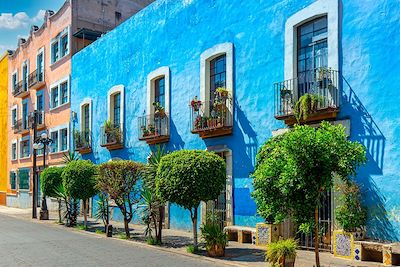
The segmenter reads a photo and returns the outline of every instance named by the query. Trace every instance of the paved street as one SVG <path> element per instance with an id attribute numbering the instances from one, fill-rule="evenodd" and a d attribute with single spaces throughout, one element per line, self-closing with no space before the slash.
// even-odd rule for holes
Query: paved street
<path id="1" fill-rule="evenodd" d="M 136 266 L 220 266 L 208 261 L 204 261 L 157 250 L 142 247 L 118 240 L 108 239 L 98 236 L 81 233 L 77 231 L 71 231 L 60 226 L 54 226 L 31 222 L 27 220 L 11 217 L 0 214 L 0 266 Z"/>

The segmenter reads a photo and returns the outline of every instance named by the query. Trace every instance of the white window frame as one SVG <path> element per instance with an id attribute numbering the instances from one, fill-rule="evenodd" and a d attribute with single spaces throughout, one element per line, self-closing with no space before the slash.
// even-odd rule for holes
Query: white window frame
<path id="1" fill-rule="evenodd" d="M 226 58 L 226 89 L 229 93 L 233 100 L 234 99 L 233 88 L 234 88 L 233 71 L 233 66 L 234 48 L 233 43 L 227 42 L 225 43 L 218 44 L 204 51 L 200 56 L 200 99 L 204 104 L 205 108 L 204 110 L 206 115 L 209 115 L 209 107 L 208 109 L 210 98 L 210 62 L 217 57 L 225 54 Z M 233 104 L 228 106 L 229 111 L 233 114 Z"/>
<path id="2" fill-rule="evenodd" d="M 284 71 L 285 80 L 296 78 L 297 74 L 297 28 L 301 25 L 316 18 L 323 16 L 327 16 L 328 54 L 328 63 L 331 68 L 339 71 L 339 0 L 318 0 L 288 18 L 285 25 L 285 48 Z"/>
<path id="3" fill-rule="evenodd" d="M 71 50 L 71 41 L 70 30 L 70 26 L 69 26 L 65 28 L 58 34 L 58 35 L 51 40 L 50 45 L 50 66 L 58 62 L 62 59 L 70 54 Z M 62 58 L 61 55 L 61 38 L 67 35 L 68 37 L 68 51 Z M 58 52 L 59 56 L 57 60 L 53 62 L 53 51 L 52 47 L 55 42 L 58 42 Z"/>
<path id="4" fill-rule="evenodd" d="M 11 143 L 11 149 L 10 153 L 11 151 L 10 156 L 11 160 L 14 161 L 18 160 L 19 156 L 18 145 L 18 141 L 17 139 L 13 139 Z M 17 157 L 13 158 L 13 147 L 14 143 L 16 146 L 16 156 Z"/>
<path id="5" fill-rule="evenodd" d="M 153 115 L 154 113 L 154 109 L 152 105 L 154 101 L 155 97 L 155 81 L 160 78 L 164 76 L 165 86 L 165 105 L 164 109 L 166 113 L 170 114 L 170 69 L 168 66 L 164 66 L 155 70 L 148 74 L 147 79 L 147 99 L 146 104 L 147 102 L 146 109 L 148 115 Z"/>
<path id="6" fill-rule="evenodd" d="M 70 141 L 70 129 L 69 124 L 64 124 L 53 128 L 52 127 L 49 131 L 49 135 L 51 139 L 51 135 L 53 132 L 57 132 L 58 134 L 58 140 L 57 146 L 58 144 L 57 151 L 49 152 L 49 154 L 55 154 L 59 153 L 68 152 L 69 151 Z M 64 130 L 62 129 L 67 129 L 67 149 L 65 150 L 61 150 L 62 139 L 61 136 L 61 130 Z"/>
<path id="7" fill-rule="evenodd" d="M 92 99 L 88 98 L 86 98 L 81 102 L 80 107 L 80 131 L 81 129 L 81 132 L 84 127 L 84 116 L 83 109 L 87 104 L 89 107 L 89 128 L 90 134 L 92 131 Z"/>
<path id="8" fill-rule="evenodd" d="M 116 85 L 111 88 L 108 92 L 107 96 L 107 100 L 108 120 L 112 121 L 113 107 L 113 96 L 117 94 L 118 93 L 120 93 L 120 109 L 121 107 L 120 113 L 121 131 L 123 134 L 124 123 L 124 119 L 125 107 L 124 109 L 125 98 L 124 94 L 125 88 L 123 85 Z"/>
<path id="9" fill-rule="evenodd" d="M 36 57 L 36 62 L 35 64 L 36 68 L 37 71 L 38 67 L 38 57 L 41 53 L 43 57 L 43 67 L 42 71 L 43 77 L 43 82 L 45 79 L 45 48 L 44 47 L 40 48 L 37 52 Z"/>
<path id="10" fill-rule="evenodd" d="M 19 114 L 18 109 L 18 105 L 15 105 L 11 107 L 10 122 L 11 126 L 14 127 L 15 125 L 13 121 L 13 110 L 17 111 L 16 112 L 16 123 L 18 120 Z"/>
<path id="11" fill-rule="evenodd" d="M 30 135 L 26 135 L 28 136 L 25 136 L 19 139 L 18 144 L 19 142 L 18 148 L 19 146 L 19 154 L 20 152 L 19 159 L 21 160 L 25 159 L 29 159 L 31 157 L 32 153 L 32 147 Z M 29 151 L 29 155 L 25 157 L 24 158 L 21 154 L 23 150 L 23 147 L 21 143 L 27 141 L 28 141 Z"/>
<path id="12" fill-rule="evenodd" d="M 13 78 L 15 74 L 16 77 L 16 83 L 15 85 L 18 84 L 19 80 L 18 82 L 19 77 L 18 74 L 18 69 L 16 69 L 11 75 L 11 80 L 10 78 L 11 87 L 10 85 L 11 90 L 11 94 L 12 94 L 15 88 L 13 83 Z"/>
<path id="13" fill-rule="evenodd" d="M 27 87 L 29 87 L 28 84 L 28 80 L 30 72 L 29 65 L 29 60 L 27 59 L 28 60 L 24 60 L 21 66 L 21 75 L 23 75 L 23 69 L 25 65 L 27 68 L 26 80 Z M 21 81 L 23 81 L 24 77 L 21 76 Z"/>
<path id="14" fill-rule="evenodd" d="M 69 104 L 70 102 L 70 76 L 66 77 L 65 77 L 52 84 L 51 83 L 50 90 L 50 111 L 51 111 Z M 61 104 L 61 84 L 65 83 L 66 81 L 67 83 L 67 95 L 68 99 L 66 103 Z M 58 105 L 55 107 L 53 107 L 52 91 L 56 88 L 58 88 L 55 90 L 58 90 Z"/>

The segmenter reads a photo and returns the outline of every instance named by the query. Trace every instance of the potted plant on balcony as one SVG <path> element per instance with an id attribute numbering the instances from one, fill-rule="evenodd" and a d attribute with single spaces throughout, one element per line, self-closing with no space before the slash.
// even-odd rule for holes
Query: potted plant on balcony
<path id="1" fill-rule="evenodd" d="M 149 130 L 145 127 L 147 126 L 141 126 L 142 134 L 143 137 L 145 137 L 149 135 Z"/>
<path id="2" fill-rule="evenodd" d="M 84 147 L 83 141 L 81 137 L 81 135 L 79 131 L 75 129 L 73 133 L 74 140 L 75 144 L 75 149 L 80 149 Z"/>
<path id="3" fill-rule="evenodd" d="M 280 240 L 276 242 L 272 242 L 267 246 L 266 259 L 266 260 L 272 264 L 272 266 L 287 267 L 294 267 L 295 260 L 296 256 L 297 242 L 293 239 L 287 239 L 285 240 Z"/>
<path id="4" fill-rule="evenodd" d="M 196 98 L 198 97 L 196 96 L 191 100 L 190 105 L 192 107 L 193 111 L 194 111 L 198 112 L 202 104 L 202 102 Z"/>
<path id="5" fill-rule="evenodd" d="M 331 68 L 324 67 L 320 67 L 317 71 L 317 79 L 318 85 L 320 89 L 326 89 L 331 83 Z"/>
<path id="6" fill-rule="evenodd" d="M 225 248 L 228 242 L 227 234 L 223 231 L 219 225 L 214 223 L 205 223 L 201 228 L 201 235 L 203 239 L 205 242 L 205 246 L 207 251 L 207 255 L 211 257 L 223 257 L 225 254 Z"/>
<path id="7" fill-rule="evenodd" d="M 148 125 L 149 134 L 151 135 L 155 135 L 156 132 L 155 125 L 151 124 Z"/>
<path id="8" fill-rule="evenodd" d="M 155 116 L 157 116 L 161 118 L 165 117 L 165 111 L 164 106 L 163 108 L 159 102 L 153 102 L 153 106 L 155 111 Z"/>
<path id="9" fill-rule="evenodd" d="M 294 109 L 294 114 L 298 122 L 302 120 L 307 120 L 310 114 L 315 113 L 318 109 L 324 102 L 324 100 L 323 96 L 316 95 L 314 94 L 307 93 L 302 96 L 299 99 L 295 104 Z"/>
<path id="10" fill-rule="evenodd" d="M 218 87 L 216 90 L 216 94 L 221 100 L 225 100 L 228 99 L 229 96 L 229 92 L 226 88 L 222 87 Z"/>
<path id="11" fill-rule="evenodd" d="M 114 126 L 111 120 L 106 120 L 104 123 L 104 132 L 106 136 L 106 142 L 109 143 L 115 142 L 115 137 L 113 135 L 114 130 Z"/>

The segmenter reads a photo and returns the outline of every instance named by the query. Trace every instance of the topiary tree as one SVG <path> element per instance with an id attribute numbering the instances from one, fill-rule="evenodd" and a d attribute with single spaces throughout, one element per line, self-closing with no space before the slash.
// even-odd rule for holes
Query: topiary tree
<path id="1" fill-rule="evenodd" d="M 134 214 L 133 207 L 134 204 L 138 203 L 138 193 L 137 182 L 142 176 L 144 165 L 140 163 L 128 160 L 120 160 L 116 161 L 112 161 L 99 165 L 99 174 L 96 179 L 96 185 L 99 190 L 107 194 L 110 198 L 114 200 L 124 217 L 124 224 L 126 237 L 130 239 L 129 223 L 132 219 Z"/>
<path id="2" fill-rule="evenodd" d="M 46 196 L 50 197 L 57 198 L 58 202 L 58 208 L 59 222 L 60 224 L 62 220 L 61 211 L 61 202 L 62 200 L 58 194 L 58 189 L 62 184 L 62 176 L 63 168 L 61 167 L 48 167 L 43 170 L 40 176 L 40 182 L 41 190 L 45 198 Z"/>
<path id="3" fill-rule="evenodd" d="M 196 150 L 180 150 L 169 154 L 163 157 L 160 162 L 157 172 L 156 183 L 157 192 L 162 199 L 175 203 L 190 211 L 193 228 L 194 247 L 197 249 L 197 216 L 199 204 L 203 201 L 207 201 L 216 199 L 223 189 L 226 179 L 226 168 L 224 160 L 219 156 L 211 152 Z"/>
<path id="4" fill-rule="evenodd" d="M 80 199 L 83 200 L 84 226 L 86 229 L 87 225 L 87 200 L 95 195 L 97 192 L 95 176 L 97 172 L 97 167 L 89 160 L 73 160 L 68 163 L 64 170 L 62 174 L 63 184 L 67 195 L 74 200 Z"/>
<path id="5" fill-rule="evenodd" d="M 314 228 L 315 240 L 314 239 L 316 265 L 320 267 L 319 258 L 319 226 L 318 222 L 319 216 L 319 208 L 325 193 L 333 188 L 333 176 L 337 175 L 342 181 L 349 181 L 352 176 L 356 174 L 357 167 L 366 162 L 365 149 L 360 143 L 349 141 L 342 125 L 335 126 L 323 121 L 318 129 L 308 126 L 295 126 L 294 129 L 278 137 L 270 139 L 261 149 L 257 156 L 257 161 L 255 171 L 253 175 L 254 190 L 253 194 L 257 207 L 258 213 L 267 220 L 272 220 L 276 223 L 281 222 L 290 215 L 301 229 Z"/>

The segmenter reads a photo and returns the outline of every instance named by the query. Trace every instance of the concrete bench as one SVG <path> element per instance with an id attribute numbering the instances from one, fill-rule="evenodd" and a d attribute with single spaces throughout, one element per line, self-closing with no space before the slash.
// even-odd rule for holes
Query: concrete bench
<path id="1" fill-rule="evenodd" d="M 359 250 L 359 257 L 361 261 L 370 261 L 382 263 L 386 266 L 400 266 L 400 243 L 382 243 L 370 241 L 354 241 L 355 248 Z"/>
<path id="2" fill-rule="evenodd" d="M 248 243 L 255 244 L 256 236 L 256 229 L 251 227 L 239 226 L 226 226 L 224 229 L 228 236 L 228 240 L 231 241 L 235 241 L 241 243 Z"/>

